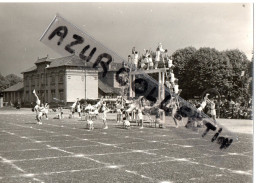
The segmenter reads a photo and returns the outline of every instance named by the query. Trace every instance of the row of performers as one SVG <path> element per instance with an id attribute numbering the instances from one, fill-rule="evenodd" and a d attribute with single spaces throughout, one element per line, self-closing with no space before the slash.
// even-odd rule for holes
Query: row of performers
<path id="1" fill-rule="evenodd" d="M 155 57 L 154 61 L 151 54 L 151 50 L 146 50 L 145 48 L 145 52 L 141 57 L 138 51 L 136 51 L 135 47 L 133 47 L 132 52 L 132 56 L 130 55 L 128 55 L 128 62 L 132 64 L 134 68 L 146 70 L 157 69 L 159 65 L 159 63 L 162 59 L 164 65 L 163 68 L 172 68 L 173 66 L 172 61 L 172 57 L 166 55 L 167 53 L 167 49 L 163 49 L 161 43 L 159 43 L 155 53 Z M 166 58 L 166 61 L 164 61 L 164 57 L 163 54 L 165 54 Z"/>

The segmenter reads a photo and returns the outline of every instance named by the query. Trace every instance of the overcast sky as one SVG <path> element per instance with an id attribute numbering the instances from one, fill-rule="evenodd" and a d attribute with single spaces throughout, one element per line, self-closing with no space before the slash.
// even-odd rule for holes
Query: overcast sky
<path id="1" fill-rule="evenodd" d="M 194 46 L 195 48 L 206 47 L 216 48 L 217 50 L 238 49 L 244 52 L 250 60 L 253 49 L 253 8 L 252 4 L 230 3 L 217 4 L 209 3 L 211 4 L 200 3 L 192 4 L 188 3 L 184 4 L 170 3 L 93 3 L 0 3 L 0 71 L 4 76 L 11 73 L 21 76 L 20 73 L 30 67 L 33 66 L 38 57 L 44 57 L 48 54 L 52 58 L 62 57 L 51 49 L 39 41 L 39 39 L 55 16 L 58 13 L 71 22 L 117 53 L 125 59 L 131 52 L 133 45 L 140 51 L 146 48 L 154 50 L 160 41 L 164 48 L 168 49 L 170 54 L 179 49 L 189 46 Z"/>

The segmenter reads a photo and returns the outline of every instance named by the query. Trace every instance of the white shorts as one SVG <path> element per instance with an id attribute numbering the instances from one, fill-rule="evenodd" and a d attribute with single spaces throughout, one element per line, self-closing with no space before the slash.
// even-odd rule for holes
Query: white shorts
<path id="1" fill-rule="evenodd" d="M 216 116 L 216 110 L 214 109 L 215 110 L 211 110 L 211 114 L 212 116 Z"/>
<path id="2" fill-rule="evenodd" d="M 129 127 L 130 126 L 130 122 L 127 120 L 125 120 L 124 123 L 124 125 Z"/>
<path id="3" fill-rule="evenodd" d="M 143 115 L 139 115 L 138 113 L 138 118 L 139 120 L 143 120 Z"/>
<path id="4" fill-rule="evenodd" d="M 38 118 L 41 118 L 43 114 L 42 112 L 38 112 L 37 114 Z"/>
<path id="5" fill-rule="evenodd" d="M 40 103 L 40 100 L 36 100 L 36 104 L 39 105 L 40 105 L 41 101 Z"/>
<path id="6" fill-rule="evenodd" d="M 91 120 L 87 120 L 87 124 L 89 125 L 93 125 L 93 121 Z"/>

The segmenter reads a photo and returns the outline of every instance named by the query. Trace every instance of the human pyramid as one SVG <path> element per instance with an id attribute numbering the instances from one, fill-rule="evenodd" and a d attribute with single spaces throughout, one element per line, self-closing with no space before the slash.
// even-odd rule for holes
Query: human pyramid
<path id="1" fill-rule="evenodd" d="M 162 43 L 159 43 L 156 49 L 155 53 L 155 57 L 153 59 L 153 52 L 150 50 L 144 49 L 144 53 L 142 55 L 139 51 L 138 52 L 134 46 L 132 49 L 132 56 L 128 54 L 128 62 L 126 65 L 131 68 L 132 71 L 139 70 L 150 70 L 163 68 L 167 69 L 165 81 L 165 85 L 172 91 L 176 94 L 180 94 L 181 90 L 179 90 L 178 80 L 175 76 L 173 71 L 175 67 L 173 64 L 172 56 L 168 56 L 168 51 L 167 49 L 163 49 Z"/>
<path id="2" fill-rule="evenodd" d="M 164 66 L 162 67 L 166 68 L 166 67 L 170 68 L 173 66 L 172 63 L 172 57 L 167 55 L 167 49 L 163 49 L 162 45 L 163 44 L 159 43 L 155 53 L 155 58 L 153 61 L 152 51 L 150 50 L 144 49 L 144 53 L 140 56 L 140 52 L 138 52 L 134 46 L 132 49 L 132 57 L 130 54 L 128 57 L 128 62 L 134 65 L 132 66 L 136 69 L 148 70 L 155 69 L 159 68 L 159 62 L 162 60 Z M 166 60 L 165 62 L 165 58 L 166 56 Z"/>
<path id="3" fill-rule="evenodd" d="M 168 50 L 167 49 L 163 49 L 163 47 L 161 43 L 159 43 L 156 49 L 155 53 L 155 57 L 152 56 L 153 52 L 150 50 L 144 49 L 144 52 L 141 56 L 141 53 L 137 51 L 135 47 L 133 47 L 132 52 L 132 57 L 130 54 L 128 57 L 128 65 L 131 69 L 132 71 L 139 70 L 147 70 L 158 69 L 163 68 L 167 69 L 165 80 L 165 86 L 170 89 L 171 99 L 169 103 L 168 102 L 167 107 L 171 109 L 172 116 L 174 121 L 176 125 L 177 128 L 178 126 L 178 121 L 182 122 L 182 118 L 179 111 L 181 106 L 178 100 L 180 94 L 182 90 L 180 88 L 179 90 L 178 79 L 174 76 L 174 71 L 175 65 L 173 65 L 173 63 L 172 56 L 168 56 L 167 54 Z M 207 104 L 210 104 L 210 113 L 212 117 L 215 124 L 216 126 L 216 115 L 215 102 L 216 102 L 213 98 L 211 101 L 208 97 L 209 94 L 206 94 L 206 95 L 202 102 L 200 106 L 198 107 L 197 112 L 199 114 L 198 121 L 199 126 L 204 126 L 204 124 L 200 121 L 201 117 L 200 117 L 204 108 L 205 108 Z M 160 68 L 159 67 L 160 64 Z"/>

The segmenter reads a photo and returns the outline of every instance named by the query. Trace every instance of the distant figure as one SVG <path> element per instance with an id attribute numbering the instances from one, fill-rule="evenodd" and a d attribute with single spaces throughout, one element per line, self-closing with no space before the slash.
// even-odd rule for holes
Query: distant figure
<path id="1" fill-rule="evenodd" d="M 150 54 L 150 50 L 145 50 L 144 59 L 143 58 L 145 66 L 144 69 L 148 70 L 152 67 L 150 66 L 154 66 L 153 65 L 152 59 Z"/>
<path id="2" fill-rule="evenodd" d="M 43 117 L 45 115 L 47 121 L 48 119 L 49 106 L 47 102 L 44 107 L 43 113 Z"/>
<path id="3" fill-rule="evenodd" d="M 105 102 L 104 101 L 102 109 L 103 113 L 103 117 L 101 118 L 103 118 L 104 128 L 102 129 L 108 129 L 107 120 L 107 114 L 109 111 L 108 107 L 107 107 Z"/>
<path id="4" fill-rule="evenodd" d="M 21 108 L 21 104 L 20 99 L 18 99 L 16 107 L 16 109 L 20 109 Z"/>
<path id="5" fill-rule="evenodd" d="M 129 120 L 125 119 L 127 118 L 125 116 L 123 119 L 123 126 L 125 129 L 129 129 L 130 128 L 130 124 Z"/>
<path id="6" fill-rule="evenodd" d="M 135 49 L 135 47 L 133 47 L 132 52 L 132 53 L 134 56 L 133 60 L 134 68 L 135 69 L 137 69 L 138 65 L 138 61 L 139 57 L 138 53 Z"/>
<path id="7" fill-rule="evenodd" d="M 150 55 L 148 55 L 148 69 L 151 69 L 149 70 L 153 69 L 154 65 L 152 58 L 152 56 Z"/>
<path id="8" fill-rule="evenodd" d="M 86 128 L 89 130 L 94 130 L 94 125 L 92 120 L 87 120 Z"/>
<path id="9" fill-rule="evenodd" d="M 178 94 L 180 90 L 179 91 L 178 79 L 175 79 L 174 82 L 174 90 L 175 94 Z"/>
<path id="10" fill-rule="evenodd" d="M 39 107 L 38 104 L 36 108 L 37 113 L 36 117 L 37 121 L 38 122 L 36 123 L 41 125 L 42 123 L 41 119 L 42 121 L 42 117 L 44 109 L 44 105 L 42 103 Z"/>
<path id="11" fill-rule="evenodd" d="M 36 93 L 35 88 L 33 91 L 34 96 L 35 94 L 36 100 L 36 104 L 39 105 L 40 105 L 41 102 L 40 102 L 39 98 Z"/>
<path id="12" fill-rule="evenodd" d="M 172 88 L 174 88 L 175 82 L 176 79 L 172 70 L 170 70 L 170 75 L 169 73 L 170 77 L 170 82 L 172 86 Z"/>
<path id="13" fill-rule="evenodd" d="M 81 106 L 78 98 L 77 100 L 77 106 L 76 104 L 78 115 L 79 113 L 79 117 L 81 117 Z"/>
<path id="14" fill-rule="evenodd" d="M 162 118 L 164 114 L 163 115 L 164 111 L 165 110 L 163 110 L 158 107 L 157 109 L 156 116 L 156 120 L 155 121 L 158 125 L 159 123 L 159 128 L 165 128 L 163 119 Z"/>
<path id="15" fill-rule="evenodd" d="M 122 106 L 119 101 L 116 103 L 117 117 L 117 123 L 120 123 L 122 120 Z"/>
<path id="16" fill-rule="evenodd" d="M 216 111 L 215 106 L 215 102 L 213 99 L 212 101 L 208 99 L 208 101 L 210 104 L 210 109 L 211 113 L 210 113 L 212 117 L 215 124 L 215 126 L 217 122 L 216 121 Z"/>
<path id="17" fill-rule="evenodd" d="M 69 118 L 74 118 L 75 111 L 77 103 L 77 102 L 78 101 L 74 102 L 70 108 L 70 111 Z"/>
<path id="18" fill-rule="evenodd" d="M 128 68 L 132 63 L 132 59 L 131 55 L 128 55 L 128 66 L 127 64 Z M 125 68 L 125 65 L 124 66 Z"/>
<path id="19" fill-rule="evenodd" d="M 167 51 L 167 49 L 163 49 L 162 46 L 162 45 L 160 42 L 156 50 L 155 65 L 155 69 L 159 68 L 158 67 L 159 62 L 161 57 L 161 53 L 166 53 Z"/>
<path id="20" fill-rule="evenodd" d="M 207 104 L 209 94 L 207 93 L 204 98 L 201 104 L 200 103 L 200 107 L 197 109 L 200 114 L 202 111 L 203 111 Z"/>
<path id="21" fill-rule="evenodd" d="M 140 122 L 141 126 L 140 129 L 143 129 L 143 118 L 142 109 L 140 108 L 136 111 L 138 111 L 138 125 Z"/>
<path id="22" fill-rule="evenodd" d="M 57 112 L 58 110 L 58 115 L 57 113 L 58 119 L 63 119 L 63 108 L 60 106 L 59 105 Z"/>
<path id="23" fill-rule="evenodd" d="M 173 67 L 172 61 L 172 57 L 171 56 L 167 58 L 168 66 L 169 69 Z"/>
<path id="24" fill-rule="evenodd" d="M 176 126 L 174 127 L 178 128 L 179 126 L 177 120 L 182 120 L 182 118 L 178 113 L 178 106 L 180 105 L 177 105 L 178 100 L 174 97 L 171 98 L 170 107 L 172 108 L 171 115 L 174 121 Z"/>

